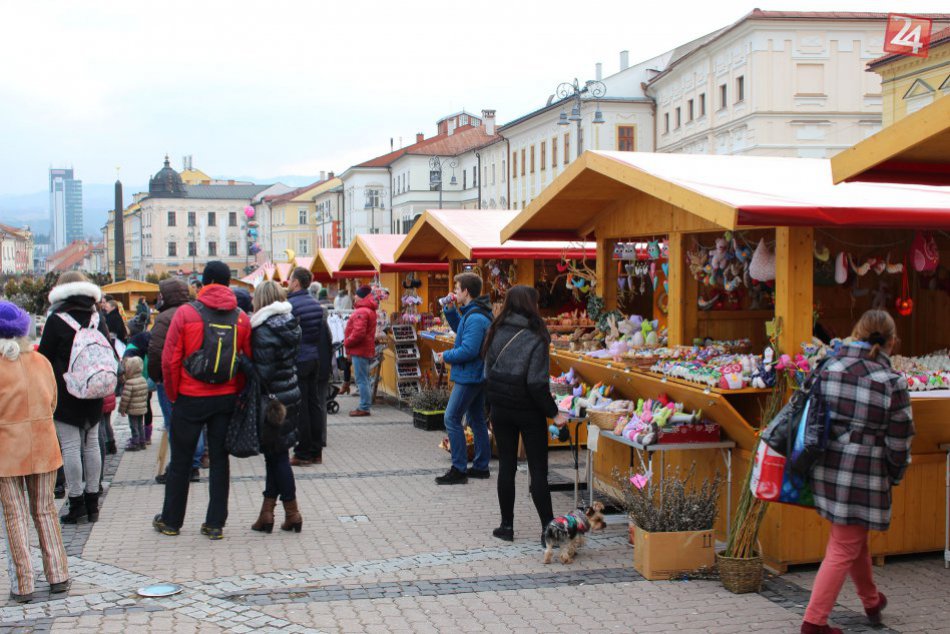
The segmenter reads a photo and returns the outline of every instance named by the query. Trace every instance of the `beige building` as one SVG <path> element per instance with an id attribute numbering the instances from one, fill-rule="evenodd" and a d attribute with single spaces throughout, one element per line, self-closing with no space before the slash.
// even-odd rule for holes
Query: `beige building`
<path id="1" fill-rule="evenodd" d="M 341 181 L 331 172 L 327 176 L 324 172 L 317 182 L 279 194 L 263 196 L 254 206 L 257 211 L 257 217 L 261 226 L 260 244 L 262 248 L 261 261 L 284 261 L 286 251 L 292 251 L 299 256 L 314 256 L 318 247 L 322 246 L 320 242 L 322 217 L 331 217 L 330 207 L 333 197 L 329 197 L 330 205 L 322 197 L 319 203 L 315 200 L 332 189 L 341 185 Z"/>
<path id="2" fill-rule="evenodd" d="M 881 56 L 887 15 L 883 13 L 776 12 L 756 9 L 732 25 L 724 28 L 700 46 L 670 64 L 649 81 L 646 92 L 656 100 L 656 152 L 672 152 L 815 157 L 829 157 L 877 131 L 881 125 L 882 96 L 879 76 L 864 71 L 867 63 Z M 932 15 L 937 25 L 950 23 L 949 14 Z"/>
<path id="3" fill-rule="evenodd" d="M 950 95 L 950 27 L 933 33 L 928 57 L 919 57 L 901 54 L 889 54 L 868 63 L 868 70 L 878 74 L 881 80 L 883 105 L 883 125 L 887 126 L 909 114 L 915 112 L 939 98 Z"/>

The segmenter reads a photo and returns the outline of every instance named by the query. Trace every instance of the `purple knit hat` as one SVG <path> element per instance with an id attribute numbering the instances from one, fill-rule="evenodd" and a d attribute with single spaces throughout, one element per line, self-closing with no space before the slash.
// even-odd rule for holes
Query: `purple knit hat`
<path id="1" fill-rule="evenodd" d="M 0 301 L 0 339 L 9 339 L 26 336 L 29 331 L 30 323 L 30 316 L 24 311 L 16 305 L 7 301 Z"/>

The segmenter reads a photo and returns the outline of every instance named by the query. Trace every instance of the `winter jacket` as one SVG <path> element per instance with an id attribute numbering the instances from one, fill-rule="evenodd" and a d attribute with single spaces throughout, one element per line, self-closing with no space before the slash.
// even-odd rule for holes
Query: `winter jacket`
<path id="1" fill-rule="evenodd" d="M 344 344 L 347 354 L 351 356 L 358 356 L 366 358 L 374 358 L 376 354 L 375 347 L 376 325 L 377 317 L 376 312 L 378 305 L 373 295 L 371 294 L 357 300 L 354 311 L 346 322 Z"/>
<path id="2" fill-rule="evenodd" d="M 275 302 L 255 312 L 251 319 L 252 335 L 253 365 L 260 381 L 262 394 L 274 394 L 286 409 L 286 417 L 278 435 L 270 433 L 266 421 L 262 421 L 261 439 L 265 452 L 289 449 L 295 443 L 301 393 L 299 388 L 296 367 L 301 338 L 301 329 L 292 312 L 292 305 L 288 302 Z"/>
<path id="3" fill-rule="evenodd" d="M 485 357 L 486 399 L 491 407 L 523 411 L 539 411 L 549 418 L 553 418 L 559 411 L 549 389 L 550 371 L 549 347 L 540 336 L 528 329 L 529 321 L 524 315 L 511 314 L 497 328 Z"/>
<path id="4" fill-rule="evenodd" d="M 146 414 L 148 410 L 148 403 L 149 393 L 147 382 L 139 372 L 130 377 L 126 377 L 119 403 L 118 409 L 120 414 L 142 416 Z"/>
<path id="5" fill-rule="evenodd" d="M 57 383 L 52 366 L 45 356 L 26 349 L 14 361 L 0 356 L 0 416 L 0 477 L 13 477 L 53 472 L 62 465 L 62 458 L 53 420 L 57 402 Z"/>
<path id="6" fill-rule="evenodd" d="M 177 278 L 168 278 L 158 283 L 162 298 L 162 305 L 160 313 L 156 317 L 151 331 L 151 338 L 148 345 L 148 356 L 152 361 L 148 368 L 149 377 L 156 383 L 162 383 L 162 355 L 169 326 L 178 308 L 182 305 L 190 301 L 188 285 L 182 280 Z"/>
<path id="7" fill-rule="evenodd" d="M 119 309 L 116 308 L 106 313 L 106 325 L 110 333 L 124 344 L 128 342 L 129 335 L 127 327 Z"/>
<path id="8" fill-rule="evenodd" d="M 56 410 L 53 417 L 57 421 L 85 429 L 99 422 L 101 415 L 103 403 L 102 399 L 78 399 L 67 391 L 63 375 L 68 369 L 75 332 L 58 314 L 65 312 L 73 317 L 83 327 L 88 326 L 93 314 L 98 314 L 96 305 L 102 295 L 99 287 L 89 282 L 74 282 L 54 287 L 49 295 L 49 302 L 55 306 L 54 312 L 47 319 L 38 349 L 41 354 L 47 358 L 52 366 L 56 380 L 58 393 Z M 108 340 L 109 331 L 100 314 L 98 328 Z"/>
<path id="9" fill-rule="evenodd" d="M 865 344 L 845 344 L 834 359 L 826 363 L 821 373 L 820 393 L 829 409 L 831 425 L 829 445 L 816 464 L 812 474 L 812 484 L 816 509 L 823 517 L 836 524 L 864 526 L 872 530 L 887 531 L 891 516 L 891 487 L 901 481 L 909 461 L 911 444 L 915 431 L 906 379 L 892 369 L 888 356 L 880 352 L 875 360 L 868 357 L 869 349 Z"/>
<path id="10" fill-rule="evenodd" d="M 481 355 L 481 350 L 486 332 L 492 321 L 492 310 L 489 295 L 483 295 L 457 309 L 447 308 L 444 312 L 447 322 L 456 334 L 453 349 L 444 352 L 443 361 L 451 365 L 450 377 L 453 382 L 461 384 L 476 384 L 484 382 L 484 364 Z"/>
<path id="11" fill-rule="evenodd" d="M 301 341 L 297 359 L 298 363 L 313 361 L 320 358 L 318 344 L 320 333 L 325 321 L 323 307 L 311 296 L 307 290 L 300 290 L 289 294 L 287 300 L 291 304 L 294 316 L 299 323 L 301 331 Z"/>
<path id="12" fill-rule="evenodd" d="M 197 309 L 186 303 L 178 309 L 171 321 L 162 354 L 162 373 L 166 394 L 173 403 L 180 394 L 196 397 L 230 395 L 239 393 L 244 385 L 244 375 L 239 372 L 228 383 L 216 384 L 205 383 L 191 376 L 184 368 L 184 360 L 201 348 L 204 336 L 204 322 Z M 209 308 L 224 311 L 237 310 L 237 301 L 232 291 L 226 286 L 212 284 L 206 286 L 199 292 L 197 300 Z M 238 343 L 236 353 L 251 357 L 251 332 L 249 319 L 243 311 L 239 311 L 237 324 L 238 330 Z"/>

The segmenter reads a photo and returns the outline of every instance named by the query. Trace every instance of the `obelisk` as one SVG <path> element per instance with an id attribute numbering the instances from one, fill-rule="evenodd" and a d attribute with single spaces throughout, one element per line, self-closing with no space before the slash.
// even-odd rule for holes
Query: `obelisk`
<path id="1" fill-rule="evenodd" d="M 113 282 L 126 280 L 125 244 L 124 235 L 124 212 L 122 188 L 121 180 L 115 181 L 114 226 L 114 252 L 115 274 Z"/>

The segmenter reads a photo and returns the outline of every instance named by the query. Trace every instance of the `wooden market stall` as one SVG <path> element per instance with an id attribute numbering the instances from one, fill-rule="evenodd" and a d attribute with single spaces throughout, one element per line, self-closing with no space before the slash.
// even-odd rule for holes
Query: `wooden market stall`
<path id="1" fill-rule="evenodd" d="M 668 245 L 667 269 L 663 273 L 665 298 L 654 297 L 651 317 L 667 324 L 670 345 L 689 344 L 697 340 L 748 337 L 759 351 L 766 342 L 766 322 L 778 324 L 778 349 L 793 354 L 812 341 L 814 318 L 844 337 L 853 321 L 878 298 L 861 278 L 873 269 L 876 283 L 900 284 L 895 266 L 908 250 L 916 230 L 950 228 L 950 189 L 855 183 L 833 185 L 829 160 L 812 159 L 662 154 L 588 151 L 568 168 L 502 231 L 502 239 L 596 239 L 598 283 L 608 309 L 623 307 L 622 267 L 614 266 L 612 257 L 619 245 L 659 242 Z M 761 403 L 768 391 L 751 388 L 727 390 L 665 377 L 622 362 L 606 362 L 556 350 L 551 359 L 563 370 L 572 367 L 588 382 L 607 381 L 628 398 L 652 398 L 663 392 L 719 424 L 725 436 L 736 443 L 732 501 L 737 501 L 743 474 L 756 441 Z M 938 445 L 950 441 L 950 391 L 945 396 L 913 399 L 918 434 L 913 447 L 914 458 L 903 484 L 895 490 L 892 530 L 871 537 L 874 556 L 942 549 L 943 461 Z M 766 559 L 775 568 L 822 559 L 828 527 L 814 511 L 778 504 L 770 506 L 760 537 Z M 897 318 L 906 354 L 921 354 L 949 345 L 950 329 L 935 326 L 946 322 L 946 293 L 915 292 L 913 314 Z M 715 286 L 715 254 L 726 247 L 772 272 L 760 280 L 739 280 L 732 291 L 726 291 L 727 272 Z M 611 469 L 633 466 L 632 452 L 606 434 L 593 463 L 597 488 L 611 486 Z M 722 468 L 716 451 L 672 452 L 668 464 L 686 466 L 695 461 L 700 476 Z M 844 285 L 827 282 L 825 271 L 832 251 L 854 272 Z M 725 538 L 724 513 L 719 513 L 718 538 Z M 893 311 L 895 297 L 879 299 Z M 950 250 L 950 241 L 943 240 L 941 251 Z M 914 275 L 915 290 L 922 282 Z"/>
<path id="2" fill-rule="evenodd" d="M 448 263 L 431 260 L 414 259 L 395 262 L 395 252 L 407 236 L 400 234 L 362 234 L 356 236 L 341 260 L 340 267 L 342 271 L 352 270 L 371 270 L 382 292 L 380 308 L 382 318 L 393 324 L 406 322 L 415 327 L 415 317 L 421 317 L 419 308 L 429 305 L 431 277 L 444 277 L 448 270 Z M 380 376 L 379 388 L 389 395 L 401 397 L 400 387 L 418 389 L 418 380 L 411 385 L 403 385 L 399 379 L 401 373 L 396 360 L 397 346 L 393 345 L 384 351 Z M 407 357 L 404 363 L 418 361 L 418 351 L 411 359 Z M 421 372 L 417 369 L 409 368 L 415 380 Z"/>
<path id="3" fill-rule="evenodd" d="M 131 318 L 135 313 L 137 301 L 143 297 L 153 309 L 159 294 L 159 285 L 139 280 L 128 279 L 103 286 L 101 290 L 103 295 L 111 295 L 123 305 L 127 318 Z"/>

